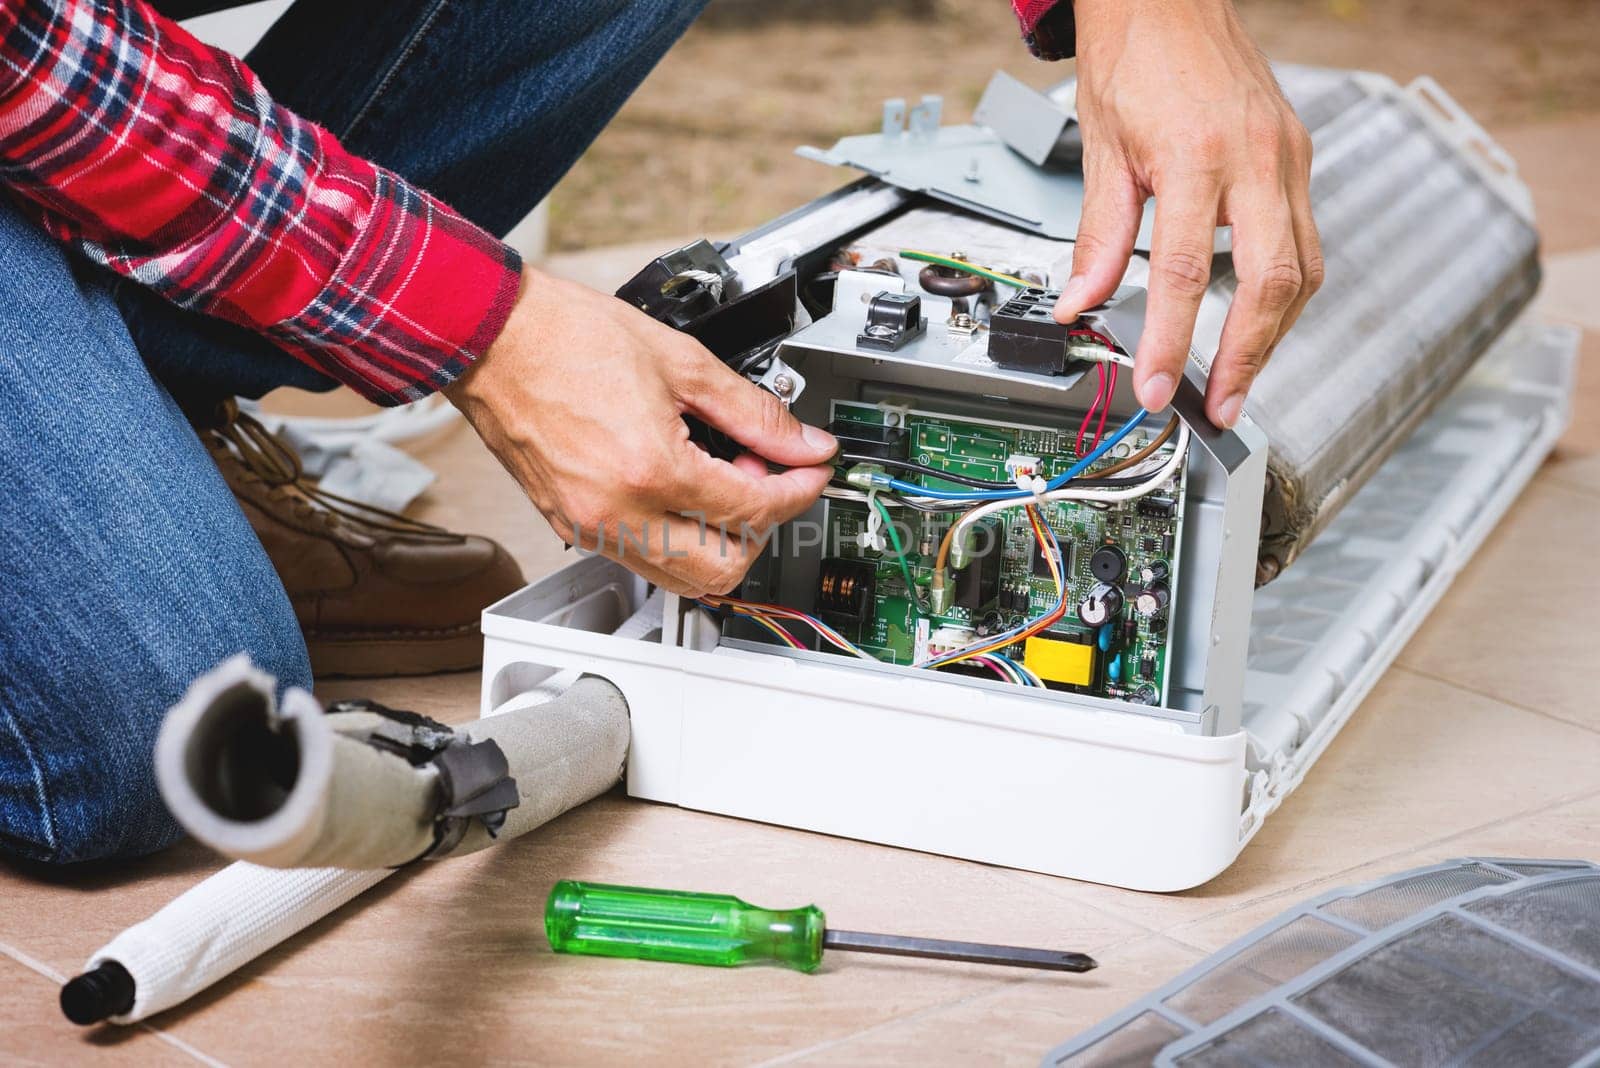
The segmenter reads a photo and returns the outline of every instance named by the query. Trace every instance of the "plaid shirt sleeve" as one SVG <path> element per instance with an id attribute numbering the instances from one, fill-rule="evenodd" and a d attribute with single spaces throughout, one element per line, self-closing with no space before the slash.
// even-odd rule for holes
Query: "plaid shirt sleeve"
<path id="1" fill-rule="evenodd" d="M 1021 25 L 1024 40 L 1035 56 L 1047 60 L 1059 60 L 1073 57 L 1076 50 L 1075 21 L 1072 0 L 1012 0 L 1012 5 Z"/>
<path id="2" fill-rule="evenodd" d="M 0 0 L 0 184 L 37 211 L 48 231 L 96 263 L 153 289 L 183 307 L 224 318 L 261 333 L 298 358 L 384 405 L 415 400 L 453 381 L 484 351 L 505 323 L 518 289 L 521 264 L 514 252 L 445 205 L 394 174 L 346 151 L 331 134 L 274 103 L 253 73 L 235 57 L 204 45 L 140 0 Z"/>

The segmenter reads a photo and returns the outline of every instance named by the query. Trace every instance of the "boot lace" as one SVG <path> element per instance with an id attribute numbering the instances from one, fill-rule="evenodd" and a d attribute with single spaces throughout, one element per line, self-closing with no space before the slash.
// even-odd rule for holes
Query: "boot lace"
<path id="1" fill-rule="evenodd" d="M 342 522 L 372 533 L 395 534 L 430 540 L 458 540 L 458 536 L 443 528 L 324 490 L 305 475 L 299 456 L 285 443 L 253 416 L 240 410 L 235 401 L 229 400 L 223 406 L 221 423 L 203 431 L 227 446 L 242 464 L 247 475 L 280 492 L 302 517 L 313 517 L 330 526 Z"/>

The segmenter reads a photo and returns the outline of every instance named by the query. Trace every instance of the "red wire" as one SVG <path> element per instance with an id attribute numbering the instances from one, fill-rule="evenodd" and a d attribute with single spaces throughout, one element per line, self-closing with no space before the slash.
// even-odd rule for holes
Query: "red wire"
<path id="1" fill-rule="evenodd" d="M 1074 449 L 1076 454 L 1080 456 L 1084 454 L 1083 441 L 1085 435 L 1097 410 L 1105 398 L 1107 379 L 1105 364 L 1100 362 L 1097 367 L 1099 378 L 1099 385 L 1094 400 L 1086 411 L 1075 438 Z"/>
<path id="2" fill-rule="evenodd" d="M 1117 364 L 1111 364 L 1109 384 L 1104 362 L 1098 366 L 1100 381 L 1096 396 L 1079 427 L 1075 440 L 1075 453 L 1080 456 L 1084 454 L 1083 439 L 1096 412 L 1100 410 L 1100 418 L 1090 450 L 1097 447 L 1102 438 L 1115 388 L 1117 375 Z M 1116 347 L 1113 341 L 1103 334 L 1088 327 L 1068 331 L 1068 337 L 1082 337 L 1092 339 L 1114 351 Z"/>
<path id="3" fill-rule="evenodd" d="M 1004 671 L 996 662 L 986 656 L 971 658 L 975 661 L 988 668 L 1005 681 L 1011 681 L 1010 677 Z"/>
<path id="4" fill-rule="evenodd" d="M 1102 439 L 1106 425 L 1110 404 L 1115 391 L 1118 372 L 1118 366 L 1112 363 L 1109 370 L 1109 384 L 1105 391 L 1104 403 L 1101 408 L 1099 421 L 1091 448 L 1098 448 Z"/>

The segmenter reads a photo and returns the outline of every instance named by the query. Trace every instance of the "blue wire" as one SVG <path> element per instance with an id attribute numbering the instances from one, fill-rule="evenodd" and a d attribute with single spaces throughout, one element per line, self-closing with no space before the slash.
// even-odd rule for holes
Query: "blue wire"
<path id="1" fill-rule="evenodd" d="M 992 501 L 1032 498 L 1034 494 L 1020 490 L 998 490 L 954 491 L 930 488 L 902 480 L 880 475 L 872 478 L 872 484 L 892 488 L 905 495 L 956 501 Z M 1097 447 L 1067 470 L 1047 483 L 1045 493 L 1057 490 L 1084 471 L 1142 423 L 1150 413 L 1141 407 L 1120 427 Z"/>
<path id="2" fill-rule="evenodd" d="M 1029 675 L 1023 672 L 1018 664 L 1010 658 L 997 653 L 986 654 L 1001 663 L 1014 672 L 1017 682 L 1025 687 L 1034 685 Z"/>

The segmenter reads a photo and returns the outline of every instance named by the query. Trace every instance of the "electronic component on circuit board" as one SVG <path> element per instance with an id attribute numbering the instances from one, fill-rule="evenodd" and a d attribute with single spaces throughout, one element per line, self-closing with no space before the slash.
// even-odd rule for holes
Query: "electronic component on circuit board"
<path id="1" fill-rule="evenodd" d="M 1126 554 L 1115 544 L 1105 544 L 1096 549 L 1090 559 L 1090 571 L 1100 583 L 1118 583 L 1126 573 Z"/>
<path id="2" fill-rule="evenodd" d="M 820 563 L 816 603 L 819 612 L 844 617 L 857 622 L 865 619 L 871 613 L 876 583 L 876 566 L 868 560 L 838 557 L 824 558 Z"/>
<path id="3" fill-rule="evenodd" d="M 1124 597 L 1120 589 L 1113 585 L 1102 583 L 1095 586 L 1078 606 L 1078 618 L 1086 625 L 1092 627 L 1100 627 L 1114 619 L 1121 612 L 1124 602 Z"/>

